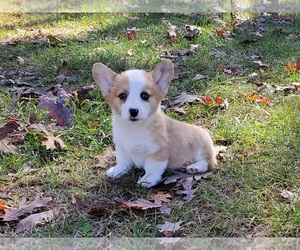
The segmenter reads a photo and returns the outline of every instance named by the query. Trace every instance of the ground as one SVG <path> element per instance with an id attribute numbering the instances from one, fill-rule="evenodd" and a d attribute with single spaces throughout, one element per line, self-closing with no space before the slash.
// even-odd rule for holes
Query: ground
<path id="1" fill-rule="evenodd" d="M 0 152 L 0 200 L 8 206 L 17 208 L 24 197 L 30 202 L 40 193 L 45 197 L 51 197 L 52 201 L 40 211 L 53 210 L 58 212 L 52 220 L 21 232 L 16 231 L 16 221 L 9 222 L 1 221 L 0 235 L 6 237 L 164 237 L 157 226 L 167 221 L 173 223 L 182 221 L 180 229 L 175 236 L 190 237 L 299 237 L 300 222 L 299 218 L 300 208 L 299 198 L 300 132 L 299 66 L 298 62 L 300 43 L 299 37 L 300 21 L 299 14 L 264 16 L 257 14 L 128 14 L 0 14 L 0 111 L 0 128 L 13 121 L 22 127 L 23 138 L 1 131 L 1 142 L 6 139 L 17 149 L 15 153 Z M 103 157 L 103 152 L 112 145 L 110 111 L 97 88 L 91 88 L 86 96 L 80 99 L 77 91 L 85 86 L 95 86 L 91 73 L 92 63 L 101 62 L 118 72 L 131 68 L 153 69 L 163 58 L 171 58 L 176 68 L 176 75 L 172 83 L 167 97 L 163 104 L 168 115 L 176 119 L 203 126 L 210 130 L 215 145 L 227 146 L 226 152 L 218 157 L 218 166 L 215 172 L 205 179 L 198 180 L 194 185 L 197 190 L 193 199 L 187 202 L 171 187 L 163 185 L 153 189 L 142 188 L 134 183 L 143 173 L 137 169 L 119 182 L 112 182 L 105 177 L 105 167 L 95 164 L 95 157 Z M 54 124 L 58 121 L 50 117 L 47 109 L 37 107 L 41 100 L 37 88 L 50 90 L 56 95 L 54 86 L 58 84 L 64 85 L 71 97 L 63 104 L 70 113 L 71 124 L 65 121 L 50 132 L 66 145 L 62 147 L 56 142 L 53 149 L 47 149 L 43 143 L 47 137 L 43 132 L 28 128 L 33 124 Z M 160 190 L 171 195 L 173 200 L 167 204 L 171 209 L 169 216 L 153 209 L 135 210 L 108 203 L 119 197 L 127 200 L 143 198 Z M 74 196 L 78 197 L 91 206 L 110 204 L 109 209 L 99 216 L 91 216 L 74 204 Z M 201 100 L 190 102 L 184 102 L 180 107 L 172 102 L 184 91 Z M 24 91 L 30 87 L 35 90 L 27 95 Z"/>

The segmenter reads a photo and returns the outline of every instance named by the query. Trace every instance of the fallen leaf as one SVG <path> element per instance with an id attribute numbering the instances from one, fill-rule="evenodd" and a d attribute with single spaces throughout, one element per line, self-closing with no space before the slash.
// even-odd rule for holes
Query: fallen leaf
<path id="1" fill-rule="evenodd" d="M 261 104 L 266 104 L 270 102 L 272 100 L 269 98 L 263 97 L 263 96 L 257 93 L 253 93 L 251 94 L 248 93 L 244 94 L 244 97 L 252 101 L 256 101 L 254 102 Z"/>
<path id="2" fill-rule="evenodd" d="M 256 60 L 252 62 L 256 64 L 257 64 L 261 67 L 268 67 L 271 65 L 267 63 L 264 63 L 260 60 Z"/>
<path id="3" fill-rule="evenodd" d="M 278 86 L 274 85 L 272 86 L 275 90 L 275 92 L 283 91 L 288 94 L 289 93 L 295 93 L 300 91 L 300 83 L 291 83 L 291 84 L 284 86 Z"/>
<path id="4" fill-rule="evenodd" d="M 5 125 L 3 126 L 5 127 L 0 128 L 0 139 L 2 139 L 6 138 L 8 134 L 12 132 L 17 130 L 21 125 L 14 119 L 9 119 Z"/>
<path id="5" fill-rule="evenodd" d="M 213 27 L 212 29 L 214 33 L 218 36 L 223 37 L 227 39 L 231 39 L 230 40 L 234 38 L 234 35 L 231 30 L 230 30 L 226 28 L 217 28 Z"/>
<path id="6" fill-rule="evenodd" d="M 175 56 L 181 57 L 190 55 L 194 53 L 197 49 L 202 47 L 202 46 L 198 44 L 193 44 L 195 45 L 190 45 L 190 47 L 186 49 L 178 50 L 180 49 L 172 50 L 171 53 L 174 57 Z"/>
<path id="7" fill-rule="evenodd" d="M 210 105 L 214 104 L 214 102 L 210 95 L 206 95 L 208 96 L 202 96 L 201 99 L 204 103 Z"/>
<path id="8" fill-rule="evenodd" d="M 95 89 L 94 86 L 85 86 L 81 88 L 76 91 L 77 92 L 78 102 L 79 104 L 83 104 L 82 103 L 87 97 L 89 92 Z"/>
<path id="9" fill-rule="evenodd" d="M 175 223 L 172 223 L 167 221 L 163 224 L 158 224 L 157 227 L 160 232 L 163 233 L 165 237 L 171 237 L 175 235 L 178 235 L 180 229 L 183 222 L 182 220 L 179 221 Z"/>
<path id="10" fill-rule="evenodd" d="M 132 40 L 137 38 L 137 31 L 138 31 L 140 30 L 135 27 L 134 27 L 130 29 L 128 28 L 125 30 L 124 35 L 128 40 Z"/>
<path id="11" fill-rule="evenodd" d="M 61 42 L 63 41 L 58 38 L 50 34 L 48 35 L 47 36 L 48 42 L 52 45 L 56 45 L 60 43 L 63 43 Z"/>
<path id="12" fill-rule="evenodd" d="M 25 59 L 20 56 L 17 56 L 17 60 L 20 65 L 23 65 L 25 63 Z"/>
<path id="13" fill-rule="evenodd" d="M 68 62 L 66 60 L 62 60 L 62 64 L 60 69 L 59 71 L 59 75 L 54 79 L 56 80 L 58 84 L 60 84 L 65 80 L 68 67 Z"/>
<path id="14" fill-rule="evenodd" d="M 205 79 L 208 77 L 201 74 L 196 74 L 194 78 L 193 79 L 194 81 L 203 80 L 201 79 Z"/>
<path id="15" fill-rule="evenodd" d="M 109 147 L 100 155 L 95 157 L 94 162 L 94 163 L 96 167 L 107 168 L 112 165 L 116 162 L 116 152 L 110 147 Z"/>
<path id="16" fill-rule="evenodd" d="M 294 71 L 299 71 L 300 73 L 300 58 L 298 58 L 296 59 L 296 63 L 295 65 L 290 62 L 287 62 L 285 65 L 286 69 L 293 72 Z"/>
<path id="17" fill-rule="evenodd" d="M 181 180 L 181 179 L 193 177 L 195 180 L 199 180 L 203 178 L 206 178 L 214 172 L 198 173 L 193 174 L 180 171 L 171 171 L 172 175 L 168 176 L 163 180 L 165 185 L 167 185 L 171 183 L 176 183 L 176 182 Z"/>
<path id="18" fill-rule="evenodd" d="M 266 104 L 270 102 L 270 98 L 263 97 L 256 100 L 256 102 L 260 104 Z"/>
<path id="19" fill-rule="evenodd" d="M 3 220 L 4 221 L 14 221 L 18 220 L 22 217 L 29 213 L 30 214 L 35 212 L 37 208 L 45 207 L 52 199 L 51 197 L 42 197 L 41 194 L 37 194 L 36 198 L 31 202 L 28 204 L 23 204 L 23 202 L 20 202 L 20 204 L 18 208 L 12 208 L 5 210 L 5 214 Z"/>
<path id="20" fill-rule="evenodd" d="M 190 103 L 195 101 L 199 101 L 203 102 L 200 96 L 196 95 L 190 95 L 185 92 L 182 92 L 180 95 L 176 96 L 174 100 L 171 104 L 172 105 L 184 105 L 186 103 Z"/>
<path id="21" fill-rule="evenodd" d="M 74 108 L 72 107 L 68 108 L 66 105 L 66 101 L 65 101 L 62 93 L 60 92 L 57 93 L 57 97 L 53 96 L 53 92 L 50 92 L 46 95 L 44 95 L 39 98 L 39 103 L 37 107 L 40 108 L 44 108 L 48 110 L 49 112 L 49 116 L 57 121 L 56 125 L 61 126 L 66 126 L 70 127 L 71 126 L 73 122 L 73 118 Z"/>
<path id="22" fill-rule="evenodd" d="M 75 204 L 77 209 L 82 212 L 87 213 L 88 213 L 88 212 L 90 208 L 90 206 L 83 202 L 81 197 L 78 195 L 72 195 L 72 203 Z"/>
<path id="23" fill-rule="evenodd" d="M 168 26 L 167 37 L 168 39 L 172 39 L 176 38 L 178 30 L 177 26 L 175 25 L 173 25 L 169 24 Z"/>
<path id="24" fill-rule="evenodd" d="M 76 205 L 77 209 L 82 212 L 92 216 L 102 216 L 112 209 L 112 203 L 110 202 L 106 202 L 98 206 L 94 206 L 84 203 L 79 195 L 72 195 L 72 203 Z"/>
<path id="25" fill-rule="evenodd" d="M 290 71 L 296 71 L 297 70 L 296 66 L 291 63 L 292 62 L 287 62 L 285 65 L 286 69 Z"/>
<path id="26" fill-rule="evenodd" d="M 237 67 L 230 66 L 222 67 L 224 66 L 219 66 L 214 69 L 219 72 L 223 72 L 229 74 L 238 74 L 239 72 L 239 68 Z"/>
<path id="27" fill-rule="evenodd" d="M 182 72 L 178 67 L 174 67 L 174 72 L 173 79 L 179 79 L 183 78 L 186 73 L 189 73 L 187 72 Z"/>
<path id="28" fill-rule="evenodd" d="M 29 123 L 30 124 L 38 123 L 38 119 L 37 114 L 33 113 L 31 113 L 29 117 L 29 121 L 28 119 Z"/>
<path id="29" fill-rule="evenodd" d="M 229 107 L 229 103 L 226 97 L 225 99 L 224 99 L 218 96 L 216 96 L 215 101 L 218 105 L 220 109 L 227 109 Z"/>
<path id="30" fill-rule="evenodd" d="M 178 190 L 177 189 L 176 194 L 183 194 L 185 195 L 183 199 L 187 201 L 188 202 L 192 200 L 195 196 L 195 192 L 200 188 L 196 188 L 194 189 L 192 188 L 195 183 L 195 181 L 193 177 L 189 177 L 187 178 L 182 178 L 180 181 L 179 186 L 180 184 L 183 188 L 183 190 Z"/>
<path id="31" fill-rule="evenodd" d="M 33 228 L 38 224 L 42 224 L 43 222 L 52 220 L 56 214 L 54 210 L 50 210 L 48 211 L 32 214 L 21 220 L 19 222 L 17 225 L 16 233 L 19 233 L 27 230 L 31 230 Z"/>
<path id="32" fill-rule="evenodd" d="M 159 200 L 163 202 L 167 203 L 171 202 L 172 196 L 173 195 L 166 193 L 167 194 L 163 193 L 165 192 L 159 191 L 155 194 L 149 194 L 146 198 L 146 199 L 151 200 Z"/>
<path id="33" fill-rule="evenodd" d="M 221 105 L 224 101 L 222 97 L 221 99 L 221 97 L 217 95 L 215 98 L 215 100 L 216 104 Z"/>
<path id="34" fill-rule="evenodd" d="M 33 166 L 32 162 L 25 162 L 22 166 L 22 171 L 25 172 L 30 171 L 31 170 Z"/>
<path id="35" fill-rule="evenodd" d="M 300 58 L 297 58 L 296 61 L 296 69 L 299 70 L 300 70 Z"/>
<path id="36" fill-rule="evenodd" d="M 183 37 L 189 40 L 191 40 L 195 38 L 200 34 L 201 34 L 201 29 L 202 28 L 191 25 L 185 25 L 184 28 L 184 35 Z"/>
<path id="37" fill-rule="evenodd" d="M 293 24 L 294 20 L 295 19 L 291 16 L 278 16 L 278 18 L 277 23 L 283 25 L 289 25 Z"/>
<path id="38" fill-rule="evenodd" d="M 129 201 L 127 201 L 121 198 L 117 198 L 116 200 L 115 198 L 116 203 L 120 206 L 128 209 L 143 210 L 144 210 L 155 208 L 159 208 L 163 206 L 160 204 L 156 204 L 150 201 L 145 199 L 139 198 L 135 200 Z"/>
<path id="39" fill-rule="evenodd" d="M 2 139 L 4 140 L 0 140 L 0 152 L 6 153 L 19 154 L 17 148 L 13 145 L 10 144 L 9 146 L 10 141 L 6 139 Z"/>
<path id="40" fill-rule="evenodd" d="M 215 49 L 214 51 L 209 54 L 216 56 L 214 57 L 218 58 L 223 58 L 227 56 L 226 52 L 217 50 Z"/>
<path id="41" fill-rule="evenodd" d="M 49 132 L 44 124 L 33 124 L 28 127 L 28 128 L 35 129 L 44 133 L 47 140 L 42 142 L 42 145 L 44 145 L 48 151 L 49 148 L 52 151 L 56 149 L 57 147 L 55 144 L 56 141 L 59 145 L 61 149 L 64 149 L 66 146 L 63 140 L 60 138 L 56 136 L 55 136 L 50 132 Z"/>
<path id="42" fill-rule="evenodd" d="M 5 213 L 5 209 L 9 209 L 10 207 L 6 205 L 6 203 L 2 200 L 0 200 L 0 214 L 4 214 Z"/>
<path id="43" fill-rule="evenodd" d="M 224 37 L 226 32 L 229 31 L 225 28 L 217 28 L 213 27 L 212 29 L 213 31 L 216 35 Z"/>
<path id="44" fill-rule="evenodd" d="M 127 52 L 128 55 L 131 56 L 133 55 L 133 49 L 129 49 Z"/>
<path id="45" fill-rule="evenodd" d="M 281 197 L 288 201 L 293 202 L 299 201 L 300 198 L 298 193 L 285 190 L 285 192 L 284 190 L 281 194 L 280 192 Z"/>

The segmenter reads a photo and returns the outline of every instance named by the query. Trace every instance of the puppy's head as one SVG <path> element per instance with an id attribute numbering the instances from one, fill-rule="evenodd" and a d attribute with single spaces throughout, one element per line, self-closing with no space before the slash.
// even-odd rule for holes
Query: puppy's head
<path id="1" fill-rule="evenodd" d="M 171 60 L 165 59 L 153 71 L 149 72 L 142 70 L 129 70 L 118 74 L 114 72 L 102 63 L 94 63 L 92 71 L 93 77 L 96 83 L 100 88 L 103 96 L 115 113 L 119 114 L 123 119 L 131 121 L 139 121 L 147 119 L 151 115 L 156 112 L 160 104 L 160 101 L 166 96 L 169 84 L 173 77 L 174 72 Z"/>

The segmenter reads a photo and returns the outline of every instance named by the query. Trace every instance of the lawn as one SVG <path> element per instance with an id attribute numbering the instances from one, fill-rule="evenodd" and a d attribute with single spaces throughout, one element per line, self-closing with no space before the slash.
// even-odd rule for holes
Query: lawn
<path id="1" fill-rule="evenodd" d="M 299 14 L 282 14 L 278 16 L 263 16 L 256 14 L 191 14 L 129 13 L 95 14 L 0 14 L 0 144 L 0 168 L 0 237 L 163 237 L 168 235 L 157 226 L 166 222 L 174 223 L 182 221 L 177 231 L 170 232 L 169 236 L 192 237 L 300 237 L 300 230 L 300 156 L 300 63 Z M 135 184 L 143 171 L 135 170 L 117 182 L 109 181 L 104 174 L 113 161 L 99 163 L 107 159 L 106 149 L 112 147 L 111 126 L 111 112 L 94 83 L 91 73 L 93 63 L 102 62 L 117 72 L 132 68 L 152 70 L 164 58 L 171 58 L 177 71 L 164 104 L 167 115 L 183 121 L 203 126 L 210 130 L 215 145 L 226 147 L 226 152 L 219 154 L 217 169 L 210 175 L 194 183 L 195 197 L 187 202 L 172 185 L 162 184 L 152 189 L 146 189 Z M 172 198 L 166 204 L 170 211 L 165 213 L 157 209 L 129 209 L 115 199 L 131 200 L 147 197 L 160 191 Z M 26 205 L 33 201 L 40 193 L 50 202 L 21 215 L 17 220 L 5 221 L 1 218 L 9 208 L 18 208 L 26 198 Z M 62 94 L 63 119 L 60 124 L 40 103 L 46 100 L 47 91 L 53 94 L 47 96 L 53 101 L 56 95 Z M 34 214 L 47 211 L 55 211 L 53 217 L 26 230 L 19 230 L 18 221 Z M 198 97 L 196 101 L 174 105 L 174 101 L 182 92 Z M 90 213 L 92 208 L 98 209 L 94 215 Z M 56 142 L 49 144 L 54 137 Z"/>

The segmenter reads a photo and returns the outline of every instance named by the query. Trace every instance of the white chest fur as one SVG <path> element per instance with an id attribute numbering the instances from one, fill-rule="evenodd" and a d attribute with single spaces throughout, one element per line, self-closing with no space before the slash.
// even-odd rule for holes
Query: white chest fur
<path id="1" fill-rule="evenodd" d="M 146 157 L 151 154 L 155 153 L 159 149 L 158 145 L 153 143 L 153 139 L 150 133 L 147 129 L 149 123 L 144 121 L 142 122 L 137 122 L 127 121 L 115 115 L 114 114 L 113 121 L 113 132 L 114 142 L 118 148 L 119 147 L 129 156 L 136 166 L 141 168 L 144 167 Z"/>

